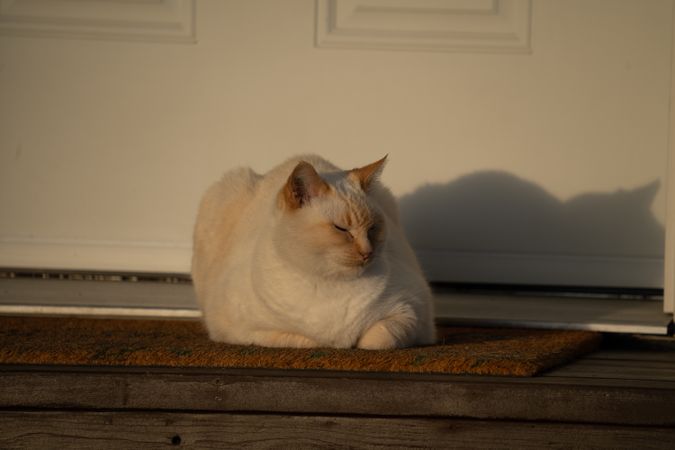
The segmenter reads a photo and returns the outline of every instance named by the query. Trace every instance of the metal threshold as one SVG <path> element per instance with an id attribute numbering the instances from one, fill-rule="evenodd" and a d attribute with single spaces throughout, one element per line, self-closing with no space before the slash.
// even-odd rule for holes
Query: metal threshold
<path id="1" fill-rule="evenodd" d="M 461 326 L 496 326 L 576 329 L 610 332 L 666 335 L 672 322 L 672 316 L 663 312 L 661 301 L 632 299 L 584 297 L 578 295 L 571 297 L 540 295 L 517 295 L 501 293 L 484 293 L 478 294 L 440 290 L 435 293 L 437 319 L 441 324 Z M 6 278 L 0 280 L 0 314 L 25 314 L 196 319 L 202 316 L 196 305 L 191 283 L 169 283 L 146 281 L 93 281 L 46 279 Z"/>
<path id="2" fill-rule="evenodd" d="M 475 326 L 492 326 L 548 328 L 586 330 L 620 333 L 629 333 L 667 335 L 672 322 L 672 315 L 663 313 L 663 301 L 630 299 L 585 297 L 577 296 L 573 297 L 538 295 L 519 296 L 504 294 L 442 293 L 436 293 L 436 315 L 439 322 L 450 325 Z"/>

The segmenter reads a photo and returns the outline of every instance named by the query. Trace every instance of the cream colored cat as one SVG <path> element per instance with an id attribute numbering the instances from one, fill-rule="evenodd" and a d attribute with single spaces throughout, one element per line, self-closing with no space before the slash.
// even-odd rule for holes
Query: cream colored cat
<path id="1" fill-rule="evenodd" d="M 324 347 L 382 349 L 434 343 L 433 311 L 430 291 L 399 224 L 397 205 L 393 196 L 377 179 L 386 159 L 345 172 L 319 156 L 305 155 L 290 159 L 262 176 L 247 168 L 233 170 L 208 189 L 202 200 L 195 226 L 192 274 L 197 296 L 210 337 L 216 341 L 277 347 Z"/>

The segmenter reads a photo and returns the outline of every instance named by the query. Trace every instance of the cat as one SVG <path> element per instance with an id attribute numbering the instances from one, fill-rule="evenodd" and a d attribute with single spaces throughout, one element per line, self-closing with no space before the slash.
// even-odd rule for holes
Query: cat
<path id="1" fill-rule="evenodd" d="M 387 157 L 366 166 L 344 171 L 317 155 L 303 155 L 289 159 L 262 176 L 247 168 L 232 169 L 207 190 L 201 201 L 195 225 L 192 267 L 192 278 L 205 325 L 212 340 L 236 344 L 276 347 L 319 347 L 385 349 L 432 344 L 435 339 L 434 313 L 430 289 L 401 227 L 395 197 L 378 179 Z"/>

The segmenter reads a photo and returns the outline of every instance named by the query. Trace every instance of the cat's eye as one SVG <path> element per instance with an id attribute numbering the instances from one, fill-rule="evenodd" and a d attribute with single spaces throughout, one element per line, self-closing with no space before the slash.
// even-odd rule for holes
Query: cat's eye
<path id="1" fill-rule="evenodd" d="M 333 224 L 334 228 L 339 231 L 344 232 L 348 232 L 348 229 L 341 227 L 336 224 Z"/>

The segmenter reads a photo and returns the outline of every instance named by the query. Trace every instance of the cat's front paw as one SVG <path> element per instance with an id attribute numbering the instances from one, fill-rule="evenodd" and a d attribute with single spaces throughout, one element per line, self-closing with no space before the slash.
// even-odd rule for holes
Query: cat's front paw
<path id="1" fill-rule="evenodd" d="M 403 326 L 400 322 L 393 320 L 382 320 L 377 322 L 372 326 L 366 330 L 357 343 L 357 348 L 372 350 L 384 350 L 405 347 L 412 344 L 407 327 Z"/>
<path id="2" fill-rule="evenodd" d="M 357 344 L 357 348 L 372 350 L 391 349 L 397 347 L 397 343 L 394 337 L 387 329 L 382 321 L 375 324 L 362 335 Z"/>

